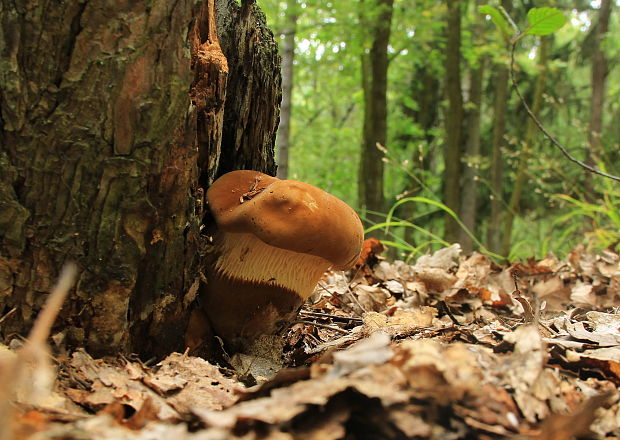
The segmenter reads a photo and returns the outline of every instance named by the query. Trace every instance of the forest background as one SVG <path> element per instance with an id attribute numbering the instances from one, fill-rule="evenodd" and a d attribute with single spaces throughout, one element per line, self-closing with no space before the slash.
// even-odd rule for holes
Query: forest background
<path id="1" fill-rule="evenodd" d="M 358 209 L 368 228 L 405 258 L 459 241 L 467 253 L 475 249 L 513 259 L 544 256 L 550 251 L 562 256 L 581 243 L 591 250 L 620 247 L 620 190 L 617 182 L 595 175 L 568 161 L 534 125 L 512 87 L 510 76 L 510 45 L 480 8 L 486 4 L 505 9 L 520 29 L 526 28 L 529 9 L 553 6 L 561 11 L 567 22 L 555 33 L 542 37 L 525 36 L 515 48 L 514 79 L 535 115 L 575 158 L 613 174 L 620 175 L 620 3 L 615 0 L 487 2 L 475 0 L 363 0 L 347 1 L 313 0 L 258 0 L 279 40 L 282 54 L 283 98 L 277 144 L 278 176 L 307 181 L 337 195 Z"/>

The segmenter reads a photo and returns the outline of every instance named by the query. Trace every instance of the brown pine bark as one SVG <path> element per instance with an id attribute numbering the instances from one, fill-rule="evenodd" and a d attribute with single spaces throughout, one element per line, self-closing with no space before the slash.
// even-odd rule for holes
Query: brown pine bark
<path id="1" fill-rule="evenodd" d="M 461 0 L 447 0 L 448 11 L 447 16 L 447 41 L 445 65 L 446 75 L 446 90 L 448 105 L 445 116 L 446 136 L 444 148 L 444 178 L 443 203 L 458 215 L 460 203 L 461 181 L 462 135 L 463 113 L 463 105 L 461 85 L 460 55 L 461 39 Z M 453 217 L 446 213 L 444 238 L 450 242 L 457 242 L 460 227 Z"/>
<path id="2" fill-rule="evenodd" d="M 358 179 L 359 204 L 363 210 L 381 212 L 385 211 L 384 188 L 384 172 L 383 153 L 377 149 L 377 144 L 385 146 L 387 142 L 387 88 L 388 58 L 388 46 L 390 37 L 393 6 L 393 0 L 377 0 L 368 3 L 367 8 L 377 8 L 369 13 L 374 19 L 361 21 L 368 25 L 368 29 L 371 34 L 371 46 L 369 52 L 362 54 L 362 81 L 364 96 L 364 114 L 362 146 Z M 380 221 L 380 217 L 372 215 L 367 216 L 373 221 Z"/>
<path id="3" fill-rule="evenodd" d="M 28 9 L 20 2 L 0 1 L 0 83 L 0 283 L 0 316 L 8 313 L 0 329 L 3 337 L 28 331 L 62 265 L 72 259 L 80 268 L 77 286 L 63 308 L 57 326 L 70 344 L 85 346 L 95 354 L 136 351 L 148 356 L 183 349 L 183 332 L 199 280 L 200 227 L 204 188 L 220 173 L 235 167 L 250 167 L 274 173 L 273 142 L 278 113 L 279 83 L 277 49 L 260 13 L 250 3 L 239 7 L 234 0 L 218 0 L 217 38 L 214 1 L 122 1 L 112 8 L 102 0 L 30 3 Z M 239 133 L 240 125 L 251 133 Z"/>

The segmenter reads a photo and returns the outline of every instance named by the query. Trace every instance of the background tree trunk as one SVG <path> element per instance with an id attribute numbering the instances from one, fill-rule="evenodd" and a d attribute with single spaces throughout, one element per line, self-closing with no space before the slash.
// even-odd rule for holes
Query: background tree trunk
<path id="1" fill-rule="evenodd" d="M 533 143 L 538 129 L 532 119 L 528 117 L 526 125 L 526 129 L 519 158 L 516 176 L 508 208 L 506 212 L 502 235 L 502 255 L 507 258 L 511 248 L 513 227 L 514 219 L 518 213 L 522 194 L 526 181 L 529 160 L 531 155 Z M 543 103 L 543 95 L 547 72 L 549 37 L 543 36 L 541 40 L 538 57 L 538 74 L 535 84 L 531 109 L 533 114 L 538 117 Z"/>
<path id="2" fill-rule="evenodd" d="M 411 163 L 411 171 L 412 177 L 401 193 L 409 197 L 419 196 L 423 189 L 421 183 L 425 181 L 427 173 L 431 171 L 431 164 L 434 160 L 434 142 L 435 136 L 432 129 L 436 124 L 438 119 L 440 98 L 439 96 L 440 84 L 438 72 L 427 66 L 420 66 L 414 65 L 414 71 L 411 78 L 409 90 L 411 99 L 417 104 L 417 109 L 413 110 L 405 107 L 402 112 L 411 118 L 411 122 L 419 125 L 424 134 L 422 139 L 409 135 L 401 136 L 401 141 L 417 145 L 412 148 Z M 416 210 L 416 203 L 405 203 L 399 206 L 398 216 L 408 221 L 415 222 Z M 404 241 L 415 247 L 414 228 L 404 228 Z M 424 150 L 420 148 L 423 144 Z"/>
<path id="3" fill-rule="evenodd" d="M 358 177 L 359 205 L 362 210 L 381 212 L 385 210 L 384 191 L 384 170 L 383 153 L 377 149 L 377 143 L 385 147 L 387 140 L 387 83 L 388 61 L 388 46 L 390 37 L 393 6 L 393 0 L 375 0 L 367 6 L 371 11 L 367 14 L 373 17 L 368 23 L 368 29 L 371 33 L 371 47 L 369 53 L 362 53 L 362 78 L 364 97 L 364 117 L 362 147 Z M 368 215 L 367 217 L 374 221 L 380 221 L 379 217 Z"/>
<path id="4" fill-rule="evenodd" d="M 460 58 L 461 36 L 461 0 L 447 0 L 448 9 L 447 16 L 447 43 L 445 64 L 446 74 L 446 86 L 448 105 L 445 116 L 446 138 L 444 149 L 444 155 L 443 202 L 458 215 L 460 202 L 462 140 L 463 106 L 461 83 Z M 460 227 L 453 217 L 446 213 L 445 218 L 445 229 L 444 238 L 450 242 L 457 242 Z"/>
<path id="5" fill-rule="evenodd" d="M 592 89 L 590 109 L 590 116 L 588 130 L 588 137 L 590 148 L 588 151 L 586 163 L 591 166 L 595 166 L 595 158 L 599 154 L 600 146 L 600 139 L 603 128 L 603 112 L 604 104 L 606 79 L 609 72 L 607 59 L 604 51 L 601 45 L 608 33 L 612 4 L 612 0 L 602 0 L 595 32 L 594 46 L 592 58 L 591 85 Z M 592 173 L 585 173 L 584 177 L 585 181 L 585 195 L 591 203 L 596 199 L 594 189 L 592 183 Z"/>
<path id="6" fill-rule="evenodd" d="M 288 170 L 290 139 L 290 132 L 292 105 L 293 75 L 293 69 L 295 46 L 295 37 L 298 15 L 298 5 L 297 0 L 288 0 L 284 25 L 282 32 L 283 37 L 281 49 L 282 63 L 282 99 L 280 116 L 280 120 L 276 142 L 276 152 L 278 163 L 277 177 L 284 179 L 288 179 Z"/>
<path id="7" fill-rule="evenodd" d="M 503 63 L 496 65 L 494 106 L 493 115 L 493 126 L 491 138 L 491 154 L 490 177 L 489 181 L 491 194 L 490 197 L 490 216 L 488 221 L 486 247 L 495 252 L 499 253 L 501 245 L 501 235 L 502 215 L 505 204 L 503 196 L 503 162 L 502 147 L 505 141 L 504 139 L 506 123 L 508 103 L 508 90 L 509 68 Z"/>
<path id="8" fill-rule="evenodd" d="M 494 252 L 499 253 L 501 249 L 501 238 L 502 216 L 505 207 L 503 185 L 503 157 L 501 149 L 504 143 L 509 96 L 509 69 L 505 59 L 494 65 L 495 74 L 494 79 L 495 88 L 493 110 L 493 127 L 491 137 L 491 159 L 489 183 L 491 193 L 490 198 L 490 210 L 486 238 L 486 247 Z M 510 14 L 512 2 L 508 0 L 502 0 L 502 7 Z"/>
<path id="9" fill-rule="evenodd" d="M 135 1 L 118 4 L 114 9 L 101 0 L 29 3 L 0 1 L 1 103 L 0 136 L 0 316 L 12 311 L 3 322 L 3 336 L 27 332 L 64 262 L 72 259 L 81 267 L 77 285 L 62 311 L 59 326 L 68 342 L 85 346 L 95 354 L 136 351 L 148 356 L 183 349 L 183 335 L 190 306 L 199 284 L 199 228 L 203 207 L 203 190 L 219 174 L 234 168 L 250 167 L 274 174 L 273 147 L 280 95 L 277 48 L 260 12 L 248 2 L 239 7 L 234 0 L 222 0 L 217 3 L 220 48 L 215 30 L 214 1 Z"/>
<path id="10" fill-rule="evenodd" d="M 471 233 L 476 233 L 477 206 L 479 187 L 479 180 L 480 132 L 482 96 L 482 88 L 485 59 L 481 58 L 476 66 L 470 70 L 469 108 L 467 112 L 466 123 L 465 165 L 463 171 L 463 180 L 460 211 L 461 220 Z M 459 231 L 459 241 L 465 254 L 473 252 L 473 240 L 462 227 Z"/>

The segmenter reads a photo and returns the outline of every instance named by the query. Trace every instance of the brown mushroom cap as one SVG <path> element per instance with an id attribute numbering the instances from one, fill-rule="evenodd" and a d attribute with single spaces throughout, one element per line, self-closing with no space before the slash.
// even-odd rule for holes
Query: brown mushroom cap
<path id="1" fill-rule="evenodd" d="M 352 266 L 360 254 L 363 237 L 363 227 L 355 211 L 339 199 L 309 184 L 275 178 L 259 172 L 243 170 L 228 173 L 217 179 L 207 191 L 207 199 L 217 227 L 214 234 L 206 268 L 207 282 L 200 292 L 204 311 L 215 333 L 226 341 L 233 350 L 246 346 L 259 335 L 276 333 L 282 325 L 296 316 L 299 308 L 310 295 L 323 273 L 330 267 L 345 269 Z"/>
<path id="2" fill-rule="evenodd" d="M 207 199 L 219 229 L 225 232 L 244 233 L 251 233 L 268 245 L 295 252 L 317 256 L 326 260 L 337 269 L 346 269 L 352 266 L 359 256 L 363 239 L 363 226 L 356 212 L 341 200 L 307 183 L 278 179 L 259 172 L 242 170 L 228 173 L 216 181 L 207 192 Z"/>

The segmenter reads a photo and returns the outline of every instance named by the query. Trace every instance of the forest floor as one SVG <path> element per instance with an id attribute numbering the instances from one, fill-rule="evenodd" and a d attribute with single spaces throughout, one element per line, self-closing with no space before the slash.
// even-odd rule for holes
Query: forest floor
<path id="1" fill-rule="evenodd" d="M 620 257 L 611 251 L 595 255 L 576 248 L 564 262 L 552 257 L 499 268 L 481 254 L 463 257 L 457 244 L 418 259 L 414 265 L 378 259 L 380 243 L 367 242 L 361 262 L 351 273 L 328 273 L 286 336 L 285 367 L 270 379 L 258 377 L 262 359 L 248 357 L 248 370 L 235 373 L 196 357 L 175 353 L 155 365 L 146 365 L 136 358 L 94 359 L 82 349 L 53 359 L 24 349 L 0 348 L 0 438 L 69 439 L 172 439 L 176 440 L 273 439 L 487 439 L 510 438 L 558 440 L 576 438 L 620 438 Z M 8 405 L 7 392 L 19 403 Z"/>

